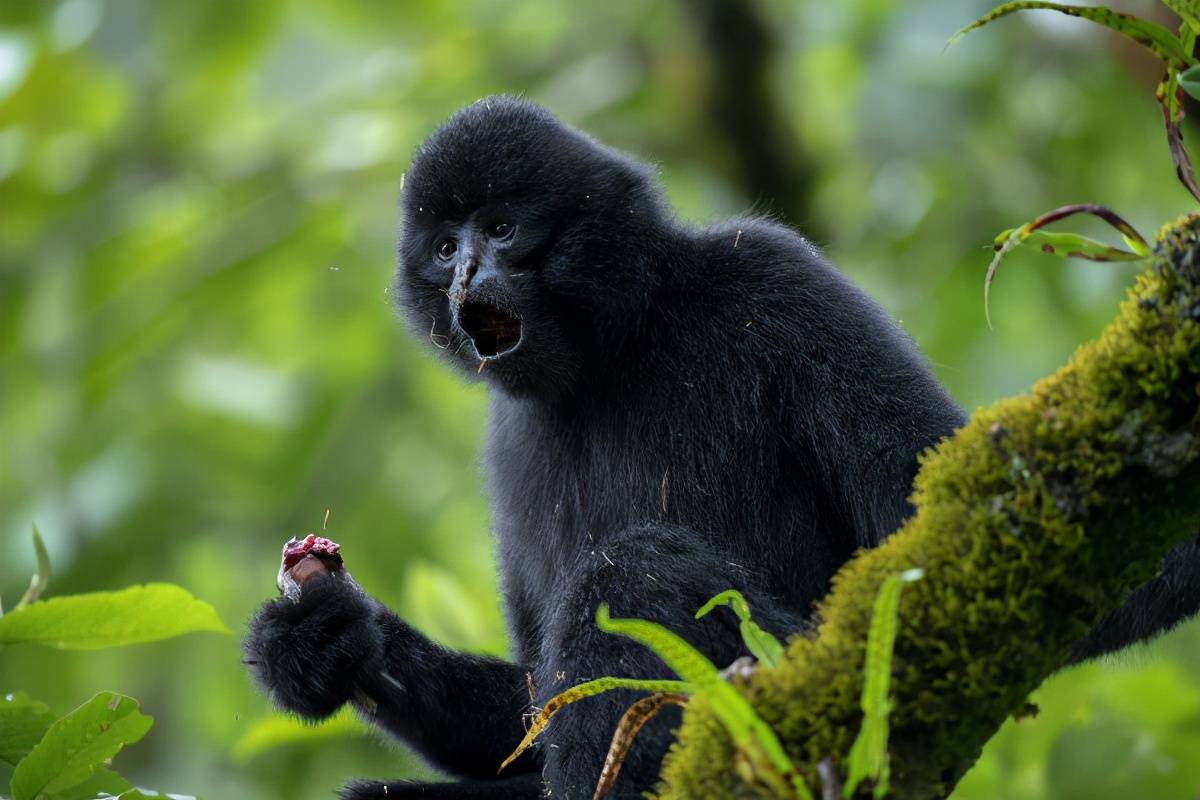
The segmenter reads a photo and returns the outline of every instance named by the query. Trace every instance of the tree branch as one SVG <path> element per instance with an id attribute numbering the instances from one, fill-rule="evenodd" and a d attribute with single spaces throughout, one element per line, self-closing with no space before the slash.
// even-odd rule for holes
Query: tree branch
<path id="1" fill-rule="evenodd" d="M 862 553 L 841 570 L 820 609 L 816 633 L 793 639 L 779 668 L 758 670 L 742 687 L 759 713 L 771 724 L 811 787 L 821 787 L 818 764 L 831 757 L 841 773 L 861 719 L 859 704 L 865 643 L 873 600 L 884 578 L 910 567 L 923 567 L 926 578 L 904 589 L 893 667 L 891 729 L 892 797 L 944 798 L 1005 719 L 1023 708 L 1028 694 L 1069 659 L 1073 644 L 1157 571 L 1171 545 L 1190 537 L 1200 519 L 1200 215 L 1191 215 L 1164 228 L 1156 239 L 1153 265 L 1140 277 L 1114 321 L 1055 374 L 1038 382 L 1029 395 L 1003 401 L 976 413 L 967 425 L 925 457 L 914 490 L 915 516 L 881 547 Z M 739 779 L 731 743 L 704 700 L 698 696 L 689 705 L 676 743 L 663 766 L 660 798 L 761 797 Z"/>
<path id="2" fill-rule="evenodd" d="M 817 238 L 821 238 L 811 211 L 815 168 L 799 144 L 791 123 L 772 86 L 772 70 L 778 59 L 778 38 L 756 3 L 730 2 L 726 0 L 685 0 L 682 5 L 697 23 L 712 63 L 704 87 L 704 100 L 714 131 L 732 157 L 732 181 L 748 195 L 761 197 Z"/>

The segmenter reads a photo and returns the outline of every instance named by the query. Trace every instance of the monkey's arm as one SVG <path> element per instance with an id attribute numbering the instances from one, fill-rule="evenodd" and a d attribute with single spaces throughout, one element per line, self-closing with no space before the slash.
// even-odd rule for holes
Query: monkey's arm
<path id="1" fill-rule="evenodd" d="M 499 766 L 525 734 L 523 719 L 530 706 L 528 669 L 495 658 L 452 651 L 429 640 L 381 605 L 376 617 L 383 642 L 383 661 L 379 669 L 362 675 L 359 686 L 370 701 L 355 700 L 357 708 L 444 770 L 467 777 L 495 779 Z M 537 754 L 530 753 L 506 770 L 506 776 L 541 768 Z M 371 701 L 378 705 L 373 709 L 367 705 Z"/>
<path id="2" fill-rule="evenodd" d="M 363 714 L 415 749 L 437 768 L 466 777 L 493 778 L 499 765 L 523 735 L 522 715 L 529 705 L 525 668 L 496 659 L 451 651 L 427 639 L 378 602 L 345 581 L 324 577 L 308 582 L 298 603 L 284 598 L 266 603 L 252 621 L 244 647 L 250 671 L 278 706 L 313 720 L 325 717 L 349 701 Z M 538 769 L 537 754 L 530 754 L 508 768 L 514 773 Z"/>
<path id="3" fill-rule="evenodd" d="M 1068 663 L 1073 664 L 1121 649 L 1165 632 L 1200 611 L 1200 536 L 1174 546 L 1164 559 L 1162 572 L 1133 591 L 1123 605 L 1103 618 L 1100 623 L 1075 645 Z"/>

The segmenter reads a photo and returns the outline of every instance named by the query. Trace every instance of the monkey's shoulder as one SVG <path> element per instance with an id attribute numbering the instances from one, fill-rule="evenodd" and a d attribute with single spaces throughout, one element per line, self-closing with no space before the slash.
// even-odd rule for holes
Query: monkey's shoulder
<path id="1" fill-rule="evenodd" d="M 815 244 L 790 227 L 767 217 L 734 218 L 693 232 L 699 267 L 693 272 L 695 285 L 688 298 L 720 322 L 731 315 L 778 326 L 777 334 L 790 337 L 837 331 L 839 339 L 856 334 L 877 338 L 899 330 L 884 309 L 823 255 Z"/>
<path id="2" fill-rule="evenodd" d="M 782 222 L 766 216 L 738 216 L 695 230 L 697 242 L 709 258 L 731 263 L 759 264 L 814 263 L 823 262 L 823 258 L 818 248 L 800 233 Z"/>

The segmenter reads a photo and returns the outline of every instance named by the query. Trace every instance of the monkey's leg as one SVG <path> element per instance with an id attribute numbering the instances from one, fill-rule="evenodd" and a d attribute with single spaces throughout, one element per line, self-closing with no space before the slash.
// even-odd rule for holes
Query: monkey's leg
<path id="1" fill-rule="evenodd" d="M 607 602 L 614 617 L 635 617 L 660 623 L 686 639 L 722 668 L 746 653 L 734 613 L 721 609 L 698 621 L 693 617 L 700 606 L 717 593 L 733 587 L 745 593 L 756 622 L 780 638 L 803 627 L 801 619 L 783 609 L 754 587 L 749 577 L 692 531 L 659 525 L 647 525 L 589 543 L 562 584 L 569 587 L 548 626 L 542 656 L 535 672 L 535 690 L 540 704 L 573 685 L 598 677 L 677 678 L 654 653 L 625 637 L 604 633 L 595 628 L 596 607 Z M 543 774 L 552 797 L 591 798 L 615 728 L 626 708 L 646 694 L 632 691 L 612 691 L 569 705 L 553 718 L 539 745 L 547 764 Z M 653 786 L 673 728 L 679 724 L 679 709 L 672 706 L 642 728 L 626 758 L 610 797 L 634 798 Z"/>
<path id="2" fill-rule="evenodd" d="M 426 800 L 534 800 L 543 796 L 543 785 L 540 775 L 527 773 L 522 775 L 487 781 L 469 781 L 446 783 L 399 781 L 382 782 L 374 781 L 357 781 L 345 787 L 339 794 L 340 800 L 394 800 L 406 798 L 422 798 Z"/>

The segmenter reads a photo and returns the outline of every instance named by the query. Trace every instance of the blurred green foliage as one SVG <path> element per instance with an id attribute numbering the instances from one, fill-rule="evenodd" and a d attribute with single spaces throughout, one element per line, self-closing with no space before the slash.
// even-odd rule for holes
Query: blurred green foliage
<path id="1" fill-rule="evenodd" d="M 308 0 L 2 0 L 0 21 L 0 595 L 19 598 L 35 566 L 25 540 L 31 521 L 42 527 L 56 572 L 52 595 L 161 580 L 181 583 L 238 628 L 272 587 L 281 541 L 319 529 L 326 509 L 356 579 L 436 639 L 473 650 L 503 652 L 505 640 L 475 454 L 483 427 L 484 393 L 439 369 L 395 319 L 388 296 L 399 180 L 414 145 L 454 108 L 491 91 L 521 91 L 611 143 L 655 161 L 682 216 L 701 221 L 751 208 L 774 209 L 822 243 L 834 259 L 903 321 L 967 408 L 1024 390 L 1106 322 L 1136 267 L 1068 263 L 1017 252 L 992 293 L 993 333 L 983 324 L 981 286 L 992 234 L 1065 202 L 1103 202 L 1146 232 L 1192 206 L 1173 174 L 1152 92 L 1160 72 L 1152 57 L 1099 29 L 1041 14 L 1006 21 L 943 54 L 945 39 L 991 5 L 985 0 L 763 0 L 745 5 L 728 29 L 752 17 L 768 35 L 753 73 L 732 69 L 709 1 Z M 412 757 L 358 735 L 342 720 L 331 730 L 273 748 L 269 707 L 246 680 L 234 638 L 190 637 L 116 651 L 67 653 L 20 646 L 0 652 L 0 691 L 25 690 L 61 715 L 104 688 L 134 696 L 159 723 L 118 765 L 137 783 L 214 798 L 325 798 L 349 777 L 423 774 Z M 1063 673 L 1039 693 L 1040 715 L 1008 725 L 958 791 L 957 798 L 1194 798 L 1200 782 L 1200 628 L 1193 624 L 1141 653 Z M 712 101 L 752 92 L 763 119 L 792 161 L 794 198 L 763 196 L 744 164 L 757 143 L 724 134 Z M 1118 8 L 1169 22 L 1158 2 L 1118 3 Z"/>

